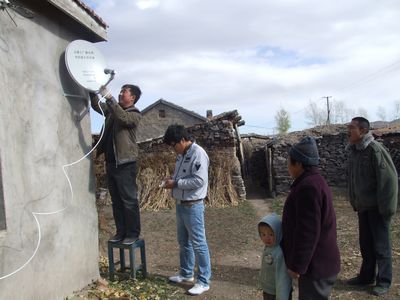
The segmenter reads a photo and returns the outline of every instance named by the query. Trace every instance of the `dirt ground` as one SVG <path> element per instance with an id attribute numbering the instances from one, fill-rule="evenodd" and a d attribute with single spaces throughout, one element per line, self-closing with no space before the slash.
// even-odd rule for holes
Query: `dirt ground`
<path id="1" fill-rule="evenodd" d="M 179 284 L 173 296 L 159 299 L 262 299 L 262 293 L 257 287 L 260 258 L 262 246 L 258 236 L 256 224 L 260 218 L 270 211 L 275 211 L 280 215 L 285 198 L 284 196 L 273 199 L 268 199 L 259 194 L 248 195 L 248 200 L 237 207 L 221 208 L 206 208 L 206 232 L 210 250 L 212 267 L 212 276 L 211 289 L 202 295 L 194 297 L 187 295 L 187 290 L 192 286 L 187 284 Z M 142 212 L 142 231 L 146 244 L 147 269 L 150 275 L 167 278 L 178 271 L 178 247 L 176 236 L 175 210 L 157 212 Z M 357 218 L 340 190 L 334 190 L 338 229 L 338 241 L 342 258 L 342 269 L 332 294 L 332 299 L 375 299 L 379 298 L 369 294 L 369 288 L 361 289 L 351 288 L 343 284 L 343 281 L 356 275 L 359 268 L 361 259 L 358 245 Z M 379 299 L 400 299 L 400 261 L 400 213 L 394 219 L 393 234 L 393 284 L 389 294 Z M 106 242 L 109 236 L 113 234 L 113 222 L 110 205 L 101 205 L 99 211 L 100 239 L 100 253 L 106 258 Z M 298 298 L 295 293 L 294 299 Z"/>

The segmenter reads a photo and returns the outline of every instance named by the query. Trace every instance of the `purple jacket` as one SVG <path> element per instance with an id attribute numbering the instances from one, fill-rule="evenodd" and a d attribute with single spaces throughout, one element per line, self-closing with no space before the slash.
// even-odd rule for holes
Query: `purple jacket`
<path id="1" fill-rule="evenodd" d="M 283 238 L 281 244 L 287 267 L 291 270 L 314 279 L 322 279 L 331 277 L 338 274 L 340 270 L 340 253 L 337 245 L 336 224 L 336 215 L 333 206 L 332 197 L 332 193 L 325 180 L 319 173 L 317 168 L 315 166 L 310 170 L 305 172 L 293 182 L 291 189 L 284 206 L 282 218 L 282 228 Z"/>

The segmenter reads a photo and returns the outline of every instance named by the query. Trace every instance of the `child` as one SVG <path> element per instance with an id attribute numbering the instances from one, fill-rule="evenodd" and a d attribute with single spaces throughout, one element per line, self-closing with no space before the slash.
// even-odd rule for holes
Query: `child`
<path id="1" fill-rule="evenodd" d="M 260 282 L 263 293 L 263 300 L 290 300 L 291 298 L 292 282 L 287 270 L 282 251 L 279 244 L 282 238 L 281 229 L 281 220 L 274 212 L 262 218 L 258 225 L 258 229 L 260 237 L 265 246 L 263 251 L 261 264 L 260 277 Z"/>

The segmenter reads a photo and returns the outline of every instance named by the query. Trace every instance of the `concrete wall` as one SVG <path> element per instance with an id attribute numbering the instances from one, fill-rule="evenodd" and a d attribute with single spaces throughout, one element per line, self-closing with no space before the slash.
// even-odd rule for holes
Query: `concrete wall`
<path id="1" fill-rule="evenodd" d="M 17 27 L 4 11 L 0 10 L 0 142 L 1 168 L 6 224 L 6 230 L 0 230 L 0 299 L 61 299 L 98 278 L 98 232 L 94 188 L 94 176 L 90 157 L 66 169 L 73 188 L 73 198 L 62 166 L 76 161 L 91 149 L 90 119 L 88 114 L 79 122 L 75 116 L 87 108 L 88 100 L 64 96 L 64 93 L 87 96 L 85 91 L 77 86 L 68 75 L 64 62 L 64 51 L 69 42 L 76 39 L 90 39 L 90 35 L 78 24 L 45 1 L 21 1 L 22 5 L 26 6 L 34 12 L 34 18 L 28 19 L 10 10 Z M 62 210 L 48 215 L 37 215 L 38 226 L 32 212 L 48 213 Z M 41 236 L 39 244 L 39 227 Z"/>

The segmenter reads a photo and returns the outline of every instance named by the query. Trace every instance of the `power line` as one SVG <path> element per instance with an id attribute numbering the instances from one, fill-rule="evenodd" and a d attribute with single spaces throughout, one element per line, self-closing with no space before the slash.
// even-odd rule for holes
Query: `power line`
<path id="1" fill-rule="evenodd" d="M 382 68 L 363 77 L 356 81 L 336 90 L 335 92 L 338 93 L 348 90 L 367 83 L 381 76 L 394 71 L 399 68 L 400 68 L 400 60 L 399 60 Z"/>

